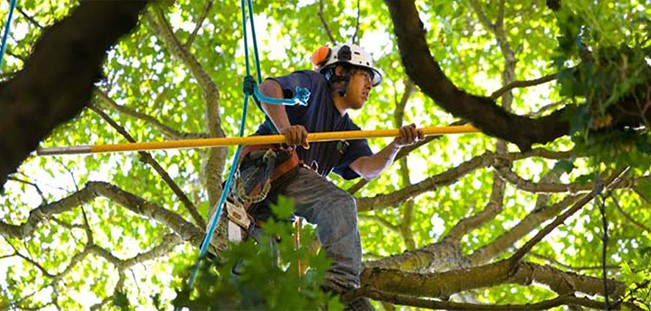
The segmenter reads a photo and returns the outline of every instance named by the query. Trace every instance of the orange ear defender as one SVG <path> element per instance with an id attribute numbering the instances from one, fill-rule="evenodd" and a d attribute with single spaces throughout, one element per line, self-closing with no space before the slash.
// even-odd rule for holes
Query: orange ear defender
<path id="1" fill-rule="evenodd" d="M 312 54 L 311 59 L 312 63 L 314 66 L 315 70 L 318 70 L 322 65 L 326 63 L 330 55 L 331 51 L 330 47 L 325 46 L 321 46 Z"/>

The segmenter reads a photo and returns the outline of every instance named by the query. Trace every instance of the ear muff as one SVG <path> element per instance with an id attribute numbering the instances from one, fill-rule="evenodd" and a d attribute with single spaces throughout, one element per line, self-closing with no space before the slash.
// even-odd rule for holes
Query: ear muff
<path id="1" fill-rule="evenodd" d="M 311 59 L 312 63 L 314 66 L 315 70 L 319 70 L 328 60 L 331 53 L 331 49 L 329 47 L 325 46 L 321 46 L 313 53 Z"/>

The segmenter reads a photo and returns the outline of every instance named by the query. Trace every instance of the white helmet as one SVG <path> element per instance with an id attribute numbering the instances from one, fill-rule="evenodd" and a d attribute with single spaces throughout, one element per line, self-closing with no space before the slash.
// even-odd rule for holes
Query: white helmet
<path id="1" fill-rule="evenodd" d="M 340 44 L 331 49 L 327 47 L 321 47 L 315 51 L 312 57 L 312 61 L 315 66 L 317 71 L 324 74 L 329 69 L 335 66 L 336 64 L 345 63 L 360 67 L 366 68 L 370 70 L 372 74 L 372 85 L 376 86 L 380 84 L 382 80 L 382 74 L 375 68 L 374 68 L 372 59 L 369 54 L 364 51 L 361 47 L 351 44 Z"/>

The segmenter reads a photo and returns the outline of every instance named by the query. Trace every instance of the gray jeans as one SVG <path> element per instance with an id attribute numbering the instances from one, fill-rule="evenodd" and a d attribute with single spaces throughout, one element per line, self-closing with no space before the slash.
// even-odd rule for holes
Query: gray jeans
<path id="1" fill-rule="evenodd" d="M 357 225 L 357 216 L 356 201 L 352 196 L 312 170 L 300 166 L 297 175 L 282 188 L 279 193 L 284 196 L 293 198 L 295 202 L 295 215 L 305 218 L 309 223 L 317 225 L 317 235 L 329 258 L 334 262 L 326 274 L 326 286 L 333 290 L 340 291 L 359 286 L 359 276 L 361 268 L 361 258 L 362 252 L 359 232 Z"/>

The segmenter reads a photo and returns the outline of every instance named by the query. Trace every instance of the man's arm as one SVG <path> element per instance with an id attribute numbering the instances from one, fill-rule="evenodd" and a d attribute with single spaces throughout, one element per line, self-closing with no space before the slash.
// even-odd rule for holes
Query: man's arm
<path id="1" fill-rule="evenodd" d="M 400 136 L 396 137 L 393 141 L 379 152 L 371 156 L 364 156 L 357 159 L 350 164 L 349 167 L 363 178 L 366 180 L 370 180 L 378 176 L 392 164 L 399 150 L 404 146 L 412 144 L 423 138 L 422 130 L 416 129 L 414 123 L 400 128 Z"/>
<path id="2" fill-rule="evenodd" d="M 261 101 L 261 105 L 266 114 L 270 119 L 278 132 L 279 133 L 285 136 L 287 144 L 292 145 L 307 145 L 307 130 L 301 125 L 291 125 L 284 106 L 282 105 L 269 104 L 265 102 Z M 283 99 L 283 92 L 281 86 L 275 81 L 267 79 L 259 85 L 259 90 L 262 95 L 269 97 Z"/>

